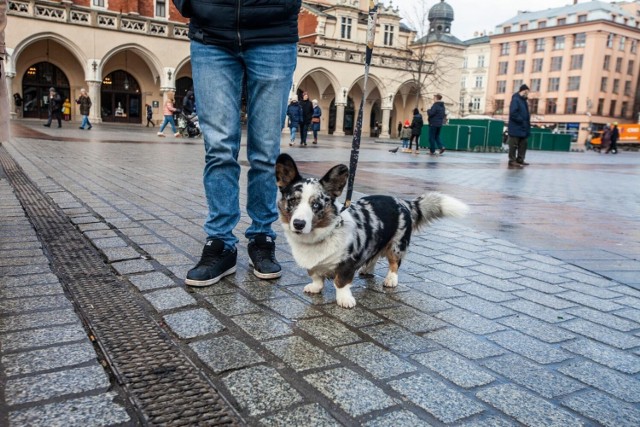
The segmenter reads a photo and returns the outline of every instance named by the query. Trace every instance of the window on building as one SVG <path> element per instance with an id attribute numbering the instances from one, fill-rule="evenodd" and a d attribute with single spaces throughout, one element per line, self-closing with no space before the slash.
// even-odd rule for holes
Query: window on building
<path id="1" fill-rule="evenodd" d="M 351 39 L 352 19 L 353 18 L 347 17 L 342 17 L 341 20 L 341 38 L 344 39 Z"/>
<path id="2" fill-rule="evenodd" d="M 509 55 L 510 49 L 510 43 L 506 42 L 508 43 L 501 43 L 500 46 L 500 55 L 502 56 Z"/>
<path id="3" fill-rule="evenodd" d="M 614 79 L 613 82 L 612 92 L 615 94 L 617 94 L 619 93 L 619 89 L 620 81 L 619 79 Z"/>
<path id="4" fill-rule="evenodd" d="M 615 72 L 616 72 L 620 73 L 622 70 L 622 64 L 623 58 L 618 58 L 616 59 Z"/>
<path id="5" fill-rule="evenodd" d="M 628 63 L 627 74 L 629 75 L 633 75 L 634 73 L 635 64 L 634 60 L 629 60 Z"/>
<path id="6" fill-rule="evenodd" d="M 525 60 L 519 60 L 515 61 L 515 74 L 524 73 L 525 69 Z"/>
<path id="7" fill-rule="evenodd" d="M 548 86 L 547 91 L 550 92 L 555 92 L 559 91 L 560 85 L 560 78 L 558 77 L 553 77 L 548 79 Z"/>
<path id="8" fill-rule="evenodd" d="M 518 91 L 521 85 L 522 87 L 523 81 L 522 79 L 517 79 L 513 81 L 513 87 L 512 92 L 518 92 Z"/>
<path id="9" fill-rule="evenodd" d="M 529 110 L 530 114 L 534 114 L 534 115 L 538 114 L 539 100 L 540 99 L 535 98 L 534 99 L 530 99 L 528 100 L 529 104 Z"/>
<path id="10" fill-rule="evenodd" d="M 500 94 L 505 93 L 506 93 L 506 82 L 505 80 L 501 80 L 496 82 L 496 93 Z"/>
<path id="11" fill-rule="evenodd" d="M 504 27 L 503 28 L 503 32 L 506 33 L 510 33 L 511 31 L 511 26 L 506 26 Z"/>
<path id="12" fill-rule="evenodd" d="M 584 47 L 586 44 L 586 33 L 582 32 L 583 33 L 578 33 L 574 35 L 574 42 L 573 47 L 576 48 Z"/>
<path id="13" fill-rule="evenodd" d="M 629 109 L 628 108 L 629 103 L 627 101 L 623 101 L 621 105 L 621 109 L 620 116 L 623 118 L 628 118 Z"/>
<path id="14" fill-rule="evenodd" d="M 504 75 L 507 74 L 508 70 L 508 62 L 504 61 L 503 62 L 499 62 L 498 70 L 498 74 L 500 75 Z"/>
<path id="15" fill-rule="evenodd" d="M 631 53 L 637 53 L 637 49 L 638 41 L 636 40 L 632 40 L 630 49 Z"/>
<path id="16" fill-rule="evenodd" d="M 476 111 L 480 110 L 481 100 L 481 98 L 479 97 L 473 97 L 472 100 L 472 108 L 475 112 Z"/>
<path id="17" fill-rule="evenodd" d="M 566 18 L 561 18 L 557 19 L 557 25 L 565 25 L 566 23 Z"/>
<path id="18" fill-rule="evenodd" d="M 155 15 L 157 17 L 166 17 L 166 1 L 164 0 L 156 0 Z"/>
<path id="19" fill-rule="evenodd" d="M 483 76 L 476 76 L 475 81 L 475 88 L 482 88 L 484 83 L 484 81 Z"/>
<path id="20" fill-rule="evenodd" d="M 502 114 L 504 111 L 504 100 L 494 100 L 494 113 L 498 114 Z"/>
<path id="21" fill-rule="evenodd" d="M 611 57 L 610 55 L 605 55 L 604 57 L 603 66 L 603 70 L 607 70 L 608 71 L 610 67 Z"/>
<path id="22" fill-rule="evenodd" d="M 598 101 L 596 115 L 602 116 L 604 113 L 604 105 L 605 99 L 601 98 Z"/>
<path id="23" fill-rule="evenodd" d="M 614 117 L 616 116 L 616 107 L 617 102 L 616 100 L 612 100 L 610 106 L 609 116 Z"/>
<path id="24" fill-rule="evenodd" d="M 576 114 L 577 110 L 578 98 L 575 97 L 565 98 L 565 114 Z"/>
<path id="25" fill-rule="evenodd" d="M 610 33 L 607 37 L 606 47 L 609 48 L 613 48 L 614 41 L 615 35 Z"/>
<path id="26" fill-rule="evenodd" d="M 545 114 L 556 114 L 557 108 L 557 98 L 548 98 L 547 97 L 546 102 Z"/>
<path id="27" fill-rule="evenodd" d="M 579 15 L 578 18 L 578 22 L 581 23 L 586 22 L 587 20 L 587 16 L 586 14 L 584 15 Z"/>
<path id="28" fill-rule="evenodd" d="M 531 92 L 540 92 L 541 88 L 541 80 L 540 78 L 530 79 L 530 88 Z"/>
<path id="29" fill-rule="evenodd" d="M 478 68 L 482 68 L 485 67 L 485 56 L 483 55 L 479 55 L 477 59 L 477 66 Z"/>
<path id="30" fill-rule="evenodd" d="M 98 7 L 105 7 L 105 0 L 92 0 L 92 5 Z"/>
<path id="31" fill-rule="evenodd" d="M 544 51 L 545 47 L 545 39 L 543 38 L 539 38 L 535 39 L 535 49 L 533 49 L 537 52 L 542 51 Z"/>
<path id="32" fill-rule="evenodd" d="M 528 29 L 528 24 L 521 24 L 520 26 L 520 30 L 523 31 L 529 30 Z"/>
<path id="33" fill-rule="evenodd" d="M 386 46 L 393 46 L 394 36 L 394 32 L 395 28 L 393 25 L 385 24 L 384 27 L 384 39 L 383 44 Z"/>
<path id="34" fill-rule="evenodd" d="M 547 25 L 546 21 L 539 21 L 538 24 L 538 28 L 546 28 Z"/>
<path id="35" fill-rule="evenodd" d="M 523 41 L 518 41 L 517 44 L 517 54 L 525 54 L 527 50 L 527 41 L 525 40 Z"/>
<path id="36" fill-rule="evenodd" d="M 625 36 L 621 36 L 619 39 L 619 43 L 618 50 L 623 51 L 625 50 L 626 44 L 626 38 Z"/>
<path id="37" fill-rule="evenodd" d="M 608 82 L 608 78 L 606 77 L 602 77 L 601 80 L 601 84 L 600 91 L 605 92 L 607 91 Z"/>
<path id="38" fill-rule="evenodd" d="M 463 60 L 463 64 L 462 67 L 463 69 L 467 69 L 468 67 L 468 59 L 466 56 Z"/>
<path id="39" fill-rule="evenodd" d="M 567 90 L 570 91 L 576 91 L 580 89 L 581 76 L 570 76 L 568 79 Z"/>
<path id="40" fill-rule="evenodd" d="M 631 81 L 625 81 L 624 90 L 624 95 L 626 96 L 630 96 L 631 94 Z"/>
<path id="41" fill-rule="evenodd" d="M 534 58 L 532 64 L 532 72 L 534 73 L 538 72 L 542 72 L 543 68 L 543 58 Z"/>
<path id="42" fill-rule="evenodd" d="M 466 88 L 466 77 L 462 77 L 460 82 L 460 86 L 462 89 Z"/>
<path id="43" fill-rule="evenodd" d="M 556 36 L 553 38 L 553 42 L 554 50 L 559 50 L 564 49 L 565 45 L 565 36 Z"/>
<path id="44" fill-rule="evenodd" d="M 562 68 L 562 63 L 563 57 L 561 56 L 555 56 L 557 57 L 552 57 L 551 60 L 550 71 L 560 71 Z"/>
<path id="45" fill-rule="evenodd" d="M 578 54 L 580 55 L 572 55 L 571 57 L 570 68 L 571 70 L 582 69 L 583 63 L 583 58 L 584 58 L 583 54 Z"/>

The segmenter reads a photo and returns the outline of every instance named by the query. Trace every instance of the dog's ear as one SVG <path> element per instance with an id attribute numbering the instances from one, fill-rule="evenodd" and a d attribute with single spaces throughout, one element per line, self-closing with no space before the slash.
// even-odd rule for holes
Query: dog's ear
<path id="1" fill-rule="evenodd" d="M 326 192 L 330 194 L 333 198 L 337 198 L 342 192 L 347 182 L 349 171 L 347 166 L 340 164 L 330 169 L 320 181 L 320 183 L 323 187 Z"/>
<path id="2" fill-rule="evenodd" d="M 302 179 L 298 172 L 296 164 L 292 157 L 284 153 L 279 155 L 277 159 L 275 168 L 276 174 L 277 185 L 280 190 L 282 190 L 292 183 L 301 179 Z"/>

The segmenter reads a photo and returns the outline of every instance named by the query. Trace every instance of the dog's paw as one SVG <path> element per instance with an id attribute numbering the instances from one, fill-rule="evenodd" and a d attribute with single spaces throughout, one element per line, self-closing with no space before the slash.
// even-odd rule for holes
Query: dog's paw
<path id="1" fill-rule="evenodd" d="M 384 287 L 387 287 L 394 288 L 398 286 L 398 277 L 397 273 L 395 273 L 389 272 L 386 277 L 384 281 Z"/>
<path id="2" fill-rule="evenodd" d="M 349 288 L 336 288 L 336 301 L 339 306 L 345 308 L 352 308 L 356 306 L 356 301 L 351 292 Z"/>
<path id="3" fill-rule="evenodd" d="M 304 287 L 304 292 L 307 293 L 317 294 L 321 292 L 323 288 L 323 284 L 322 283 L 318 285 L 317 283 L 313 282 Z"/>

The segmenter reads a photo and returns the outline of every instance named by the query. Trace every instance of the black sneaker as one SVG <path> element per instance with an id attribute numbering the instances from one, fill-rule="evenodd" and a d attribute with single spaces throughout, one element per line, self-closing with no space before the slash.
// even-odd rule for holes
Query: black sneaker
<path id="1" fill-rule="evenodd" d="M 248 253 L 254 268 L 253 272 L 256 277 L 263 279 L 273 279 L 281 277 L 281 267 L 275 256 L 275 243 L 271 237 L 264 234 L 260 234 L 251 239 L 248 245 Z"/>
<path id="2" fill-rule="evenodd" d="M 203 287 L 212 285 L 220 281 L 222 277 L 232 274 L 236 271 L 237 250 L 234 248 L 231 250 L 225 250 L 223 241 L 216 239 L 211 240 L 207 240 L 203 249 L 201 258 L 194 268 L 188 271 L 185 281 L 186 285 L 198 287 Z"/>

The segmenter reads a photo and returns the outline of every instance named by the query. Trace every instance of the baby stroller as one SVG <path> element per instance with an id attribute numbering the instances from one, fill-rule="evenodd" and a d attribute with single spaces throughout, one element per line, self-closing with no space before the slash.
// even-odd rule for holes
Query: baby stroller
<path id="1" fill-rule="evenodd" d="M 183 111 L 181 111 L 178 118 L 178 131 L 185 137 L 193 138 L 198 137 L 202 135 L 197 114 L 187 114 Z"/>

